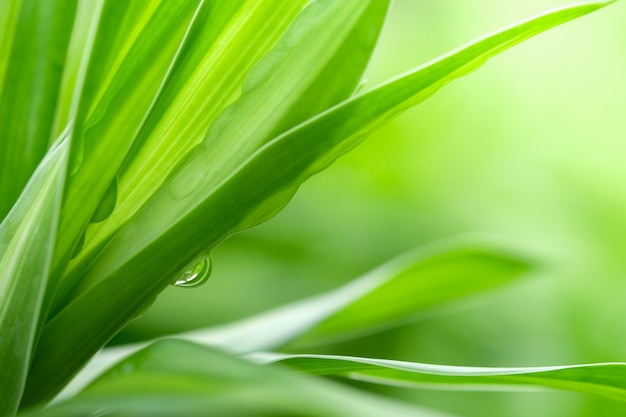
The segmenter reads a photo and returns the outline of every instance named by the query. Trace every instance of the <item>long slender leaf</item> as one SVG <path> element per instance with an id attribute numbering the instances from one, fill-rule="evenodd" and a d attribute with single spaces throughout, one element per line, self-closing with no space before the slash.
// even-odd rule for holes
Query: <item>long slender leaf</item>
<path id="1" fill-rule="evenodd" d="M 254 68 L 244 83 L 242 99 L 230 107 L 250 120 L 240 126 L 236 122 L 227 137 L 234 140 L 213 140 L 212 145 L 218 157 L 209 167 L 218 167 L 222 171 L 216 178 L 221 178 L 229 173 L 230 165 L 241 162 L 251 152 L 272 136 L 269 132 L 263 133 L 263 129 L 281 129 L 300 121 L 292 117 L 305 117 L 329 106 L 351 94 L 361 77 L 375 43 L 388 4 L 388 0 L 374 0 L 366 3 L 359 0 L 342 1 L 316 0 L 308 5 L 291 25 L 284 21 L 280 24 L 287 30 L 274 49 Z M 81 344 L 87 342 L 89 348 L 78 348 L 83 354 L 66 356 L 76 365 L 65 364 L 60 373 L 45 365 L 42 371 L 56 381 L 67 378 L 98 349 L 124 324 L 151 302 L 154 297 L 176 276 L 172 272 L 168 279 L 149 282 L 123 309 L 103 310 L 100 319 L 89 324 L 94 337 L 90 342 L 83 333 Z M 321 86 L 321 78 L 346 50 L 347 46 L 358 42 L 359 46 L 342 58 L 348 61 L 334 69 L 343 71 L 343 76 L 329 84 L 330 92 L 307 102 L 306 113 L 289 116 L 288 111 L 294 103 L 299 104 Z M 96 178 L 103 184 L 101 177 L 109 168 L 97 170 L 85 162 L 88 154 L 95 159 L 100 159 L 98 166 L 112 163 L 106 155 L 115 151 L 109 140 L 99 142 L 104 152 L 83 150 L 82 163 L 90 178 Z M 42 388 L 60 390 L 61 383 L 47 383 L 37 370 L 39 362 L 36 355 L 33 365 L 34 372 L 25 397 L 25 401 L 51 394 Z M 119 289 L 130 296 L 134 286 L 144 280 L 154 281 L 154 275 L 147 270 L 136 274 L 126 275 L 136 277 L 130 287 L 128 279 L 112 296 L 117 299 L 123 296 Z M 69 223 L 76 231 L 80 224 L 77 213 L 65 206 L 63 214 L 68 223 L 61 223 L 62 236 L 75 234 L 62 227 Z M 58 302 L 82 275 L 80 269 L 76 275 L 71 270 L 60 291 Z M 67 200 L 78 210 L 83 210 L 83 203 L 75 194 L 73 199 L 71 180 Z M 274 2 L 249 2 L 247 8 L 270 7 Z M 77 288 L 78 293 L 93 284 L 88 275 Z M 52 313 L 64 314 L 63 303 L 57 303 Z M 88 188 L 88 184 L 79 184 L 75 192 Z M 224 126 L 224 120 L 230 117 L 224 114 L 217 126 Z M 62 245 L 61 251 L 67 254 L 71 245 Z M 148 288 L 153 294 L 148 297 L 140 296 Z M 75 320 L 75 324 L 91 322 L 83 318 Z M 40 359 L 47 361 L 51 352 L 46 352 Z M 245 35 L 257 37 L 256 33 L 245 31 Z M 65 329 L 63 339 L 71 344 Z M 163 149 L 159 149 L 158 157 L 163 158 Z M 258 108 L 261 104 L 267 106 L 261 112 Z M 299 3 L 291 3 L 296 10 Z M 344 86 L 346 79 L 352 82 Z M 49 337 L 44 335 L 42 341 Z"/>
<path id="2" fill-rule="evenodd" d="M 594 3 L 559 10 L 513 27 L 477 42 L 428 66 L 400 78 L 371 92 L 344 103 L 279 137 L 261 149 L 228 178 L 216 187 L 204 188 L 201 181 L 213 181 L 211 177 L 205 177 L 206 168 L 199 161 L 199 155 L 189 157 L 190 163 L 180 169 L 155 195 L 129 225 L 116 236 L 92 267 L 89 276 L 90 282 L 98 281 L 109 275 L 122 275 L 124 269 L 135 272 L 147 270 L 165 279 L 179 271 L 195 256 L 188 255 L 169 267 L 158 262 L 156 251 L 161 249 L 168 254 L 179 253 L 181 247 L 195 248 L 192 254 L 205 251 L 214 246 L 230 233 L 257 223 L 279 210 L 300 183 L 354 146 L 369 133 L 405 109 L 422 101 L 443 85 L 483 63 L 489 57 L 539 32 L 597 9 L 605 3 Z M 142 259 L 142 253 L 151 253 L 151 260 Z M 172 211 L 181 212 L 180 216 L 170 218 Z M 210 152 L 201 148 L 200 153 Z"/>
<path id="3" fill-rule="evenodd" d="M 483 243 L 453 242 L 411 251 L 394 259 L 347 285 L 331 292 L 285 306 L 239 322 L 211 329 L 188 332 L 182 335 L 185 339 L 204 344 L 218 346 L 241 353 L 280 348 L 287 346 L 299 348 L 342 340 L 414 320 L 431 309 L 498 286 L 517 278 L 531 267 L 529 262 Z"/>
<path id="4" fill-rule="evenodd" d="M 338 332 L 342 332 L 342 339 L 409 321 L 432 309 L 472 294 L 490 289 L 515 279 L 529 268 L 529 264 L 520 258 L 490 247 L 485 244 L 455 242 L 412 251 L 398 257 L 341 288 L 328 293 L 293 303 L 231 324 L 179 334 L 172 337 L 222 349 L 239 354 L 281 349 L 296 339 L 296 347 L 323 343 L 338 337 Z M 93 379 L 124 358 L 148 345 L 146 343 L 106 348 L 97 354 L 73 380 L 64 391 L 64 396 L 77 392 Z"/>
<path id="5" fill-rule="evenodd" d="M 208 149 L 203 165 L 212 171 L 202 174 L 216 183 L 270 138 L 350 96 L 358 84 L 376 42 L 388 4 L 387 0 L 370 1 L 368 7 L 363 10 L 367 2 L 343 2 L 319 0 L 309 4 L 293 23 L 293 27 L 261 62 L 256 61 L 287 21 L 285 17 L 297 9 L 298 2 L 291 2 L 287 11 L 275 8 L 274 2 L 256 2 L 253 16 L 260 21 L 246 22 L 244 31 L 237 20 L 220 34 L 220 43 L 234 43 L 231 49 L 185 48 L 179 60 L 182 64 L 175 71 L 136 143 L 136 154 L 131 154 L 119 179 L 120 186 L 116 208 L 106 222 L 92 228 L 87 236 L 86 247 L 73 264 L 66 280 L 72 283 L 103 246 L 150 196 L 188 151 L 201 143 L 210 124 L 214 121 L 203 146 Z M 250 41 L 251 35 L 255 40 L 262 39 L 264 43 L 247 55 L 221 56 L 230 50 L 237 51 L 238 42 Z M 208 28 L 215 30 L 215 24 L 203 24 L 194 41 L 203 43 L 217 35 L 202 33 Z M 242 96 L 233 104 L 231 96 L 242 87 Z M 238 68 L 237 76 L 221 79 L 234 68 Z M 281 16 L 280 24 L 267 25 L 274 16 Z M 82 280 L 78 292 L 90 284 L 90 280 Z M 231 25 L 239 29 L 231 35 Z M 258 9 L 270 6 L 271 12 Z M 248 74 L 251 63 L 257 63 Z M 226 103 L 231 105 L 221 114 Z M 267 35 L 258 30 L 270 31 Z M 208 49 L 204 55 L 197 53 Z"/>
<path id="6" fill-rule="evenodd" d="M 216 168 L 202 164 L 211 149 L 203 146 L 196 149 L 179 169 L 105 247 L 88 269 L 88 286 L 46 325 L 33 363 L 32 380 L 28 387 L 33 399 L 44 398 L 60 388 L 64 381 L 133 316 L 139 312 L 193 259 L 216 245 L 229 234 L 263 221 L 280 210 L 301 183 L 357 144 L 373 131 L 404 110 L 424 100 L 448 82 L 475 69 L 492 56 L 536 34 L 604 6 L 607 2 L 596 2 L 560 9 L 514 26 L 478 41 L 433 63 L 335 107 L 269 142 L 219 183 L 206 174 Z M 181 258 L 171 260 L 174 254 Z"/>
<path id="7" fill-rule="evenodd" d="M 32 354 L 40 312 L 52 258 L 62 195 L 68 150 L 68 140 L 48 155 L 25 189 L 22 195 L 0 226 L 0 328 L 2 332 L 0 339 L 0 362 L 3 368 L 0 374 L 0 390 L 2 397 L 0 404 L 0 416 L 13 415 L 19 404 L 26 380 L 28 367 Z"/>
<path id="8" fill-rule="evenodd" d="M 519 277 L 530 269 L 532 262 L 487 244 L 455 242 L 431 247 L 405 255 L 383 267 L 391 268 L 390 274 L 393 278 L 380 277 L 371 281 L 376 287 L 338 311 L 316 325 L 306 333 L 297 339 L 294 347 L 301 347 L 351 338 L 412 321 L 424 313 L 453 301 L 497 287 Z"/>
<path id="9" fill-rule="evenodd" d="M 187 416 L 257 416 L 378 417 L 384 415 L 426 417 L 443 417 L 442 414 L 367 395 L 329 381 L 318 380 L 286 370 L 264 367 L 218 351 L 186 342 L 169 340 L 159 342 L 137 353 L 100 378 L 75 398 L 51 406 L 38 412 L 26 413 L 20 416 L 74 416 L 90 414 L 101 410 L 106 411 L 105 415 L 164 416 L 180 415 Z"/>
<path id="10" fill-rule="evenodd" d="M 160 87 L 200 0 L 137 2 L 124 2 L 105 0 L 95 9 L 96 19 L 92 26 L 97 29 L 86 55 L 88 59 L 86 72 L 77 91 L 80 95 L 72 122 L 72 136 L 68 176 L 54 263 L 51 285 L 55 286 L 82 236 L 86 227 L 103 197 L 115 179 L 117 171 Z M 52 296 L 63 289 L 47 292 L 47 306 L 53 303 Z M 76 36 L 84 35 L 79 31 Z"/>
<path id="11" fill-rule="evenodd" d="M 626 401 L 626 363 L 604 363 L 566 366 L 511 368 L 488 368 L 448 366 L 386 360 L 325 355 L 274 355 L 268 354 L 265 358 L 310 374 L 340 377 L 388 385 L 419 388 L 471 390 L 518 390 L 527 387 L 544 387 L 575 391 L 602 396 L 621 401 Z M 259 359 L 265 356 L 259 355 Z"/>

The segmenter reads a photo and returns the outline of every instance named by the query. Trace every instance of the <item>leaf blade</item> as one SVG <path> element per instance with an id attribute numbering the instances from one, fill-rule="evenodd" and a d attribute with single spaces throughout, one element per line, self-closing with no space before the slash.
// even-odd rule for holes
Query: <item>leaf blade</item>
<path id="1" fill-rule="evenodd" d="M 62 195 L 68 149 L 66 140 L 64 144 L 60 146 L 46 157 L 14 206 L 0 226 L 0 329 L 2 333 L 0 340 L 0 363 L 4 364 L 0 380 L 0 389 L 3 393 L 3 399 L 0 403 L 0 415 L 13 415 L 17 409 L 25 385 L 29 365 L 34 348 L 38 323 L 52 259 Z"/>
<path id="2" fill-rule="evenodd" d="M 167 416 L 171 415 L 200 416 L 209 415 L 230 416 L 288 416 L 347 417 L 357 416 L 371 417 L 383 415 L 426 417 L 444 416 L 441 414 L 364 394 L 329 381 L 318 380 L 283 369 L 264 367 L 216 350 L 181 341 L 162 340 L 137 353 L 100 378 L 74 398 L 48 407 L 41 412 L 48 416 L 65 415 L 66 411 L 76 407 L 85 415 L 104 406 L 119 413 Z"/>
<path id="3" fill-rule="evenodd" d="M 568 390 L 597 395 L 621 401 L 626 401 L 626 363 L 607 363 L 545 367 L 511 368 L 485 368 L 450 366 L 328 355 L 277 355 L 271 362 L 289 366 L 300 371 L 318 375 L 341 377 L 375 383 L 417 388 L 473 390 L 487 389 L 496 390 L 517 389 L 536 386 Z"/>
<path id="4" fill-rule="evenodd" d="M 344 286 L 330 292 L 302 300 L 232 323 L 178 334 L 170 337 L 241 354 L 280 349 L 302 348 L 331 342 L 338 338 L 337 331 L 342 332 L 342 340 L 386 327 L 402 324 L 420 317 L 425 313 L 432 314 L 432 309 L 451 302 L 510 282 L 529 269 L 531 264 L 521 257 L 484 242 L 461 241 L 443 243 L 407 252 L 393 259 Z M 78 391 L 88 383 L 116 363 L 151 343 L 147 342 L 102 349 L 70 383 L 60 396 L 66 396 Z M 355 325 L 354 314 L 360 316 L 360 312 L 372 310 L 374 305 L 379 306 L 384 303 L 391 305 L 391 315 L 389 309 L 373 308 L 376 314 L 359 317 Z M 480 267 L 481 262 L 502 266 L 500 270 Z M 450 266 L 457 268 L 469 268 L 460 274 L 451 273 Z M 467 277 L 473 278 L 463 285 L 457 285 Z M 435 275 L 437 280 L 429 283 Z"/>
<path id="5" fill-rule="evenodd" d="M 182 187 L 182 196 L 170 188 L 178 175 L 190 174 L 197 181 L 193 164 L 185 166 L 161 188 L 133 219 L 109 243 L 89 269 L 93 285 L 85 290 L 47 324 L 42 335 L 40 350 L 46 354 L 37 354 L 33 363 L 33 379 L 58 381 L 72 373 L 93 354 L 122 326 L 153 299 L 185 265 L 197 255 L 215 246 L 230 234 L 265 220 L 279 210 L 302 182 L 315 173 L 323 169 L 362 140 L 368 134 L 407 108 L 422 101 L 447 82 L 466 73 L 492 55 L 543 31 L 604 6 L 604 1 L 556 10 L 494 34 L 382 87 L 343 103 L 278 137 L 259 150 L 214 188 L 204 189 L 195 182 Z M 178 216 L 164 218 L 163 204 L 176 206 Z M 69 358 L 73 360 L 60 370 L 55 358 Z M 68 339 L 60 344 L 56 335 L 63 331 Z M 172 259 L 172 253 L 181 255 L 180 259 Z M 139 278 L 128 281 L 128 276 Z M 86 340 L 85 334 L 94 335 Z"/>

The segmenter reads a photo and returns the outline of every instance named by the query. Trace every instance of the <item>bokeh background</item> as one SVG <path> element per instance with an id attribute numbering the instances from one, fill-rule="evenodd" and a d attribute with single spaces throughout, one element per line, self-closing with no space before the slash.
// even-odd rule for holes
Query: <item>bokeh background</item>
<path id="1" fill-rule="evenodd" d="M 147 314 L 132 323 L 113 343 L 132 341 L 230 321 L 339 286 L 407 249 L 464 234 L 485 233 L 502 237 L 520 250 L 540 260 L 541 267 L 517 283 L 459 304 L 446 313 L 379 335 L 321 349 L 326 352 L 458 365 L 495 366 L 533 366 L 626 360 L 626 73 L 626 6 L 623 1 L 537 37 L 488 62 L 481 70 L 453 83 L 425 103 L 397 119 L 323 173 L 309 180 L 283 212 L 267 223 L 229 239 L 214 251 L 212 280 L 199 289 L 172 288 L 165 292 Z M 487 33 L 565 3 L 555 0 L 494 1 L 490 0 L 396 0 L 368 75 L 366 89 Z M 470 417 L 626 416 L 626 407 L 616 402 L 565 392 L 513 393 L 459 393 L 362 387 Z"/>

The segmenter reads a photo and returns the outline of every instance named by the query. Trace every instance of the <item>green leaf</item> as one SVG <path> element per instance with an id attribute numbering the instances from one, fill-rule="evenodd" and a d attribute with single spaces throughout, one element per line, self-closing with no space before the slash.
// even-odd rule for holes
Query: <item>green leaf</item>
<path id="1" fill-rule="evenodd" d="M 565 8 L 540 16 L 487 37 L 372 91 L 342 103 L 268 142 L 243 162 L 237 149 L 250 151 L 246 144 L 221 144 L 213 133 L 208 135 L 209 141 L 197 147 L 136 214 L 107 244 L 86 270 L 87 278 L 83 287 L 77 290 L 72 301 L 46 324 L 34 360 L 28 388 L 31 400 L 45 398 L 60 388 L 67 379 L 117 331 L 151 302 L 191 260 L 211 249 L 230 234 L 265 220 L 280 210 L 302 182 L 356 145 L 373 131 L 406 109 L 423 101 L 448 82 L 477 68 L 490 57 L 536 34 L 604 6 L 607 2 L 597 2 Z M 251 137 L 251 132 L 238 130 L 231 120 L 222 120 L 211 128 L 219 132 L 241 133 L 244 138 Z M 205 165 L 214 158 L 206 143 L 214 144 L 221 158 L 237 153 L 237 160 Z M 273 130 L 250 121 L 246 128 L 259 128 L 262 134 L 269 134 Z M 346 2 L 344 8 L 364 7 L 362 2 Z M 258 105 L 278 102 L 263 96 Z M 336 23 L 338 12 L 328 18 Z"/>
<path id="2" fill-rule="evenodd" d="M 31 175 L 47 151 L 52 134 L 56 103 L 59 92 L 63 69 L 76 9 L 76 0 L 3 0 L 0 8 L 0 221 L 5 217 L 17 199 Z"/>
<path id="3" fill-rule="evenodd" d="M 70 291 L 82 279 L 84 270 L 116 231 L 145 201 L 177 164 L 182 156 L 201 142 L 209 125 L 222 110 L 237 98 L 243 80 L 253 64 L 273 45 L 292 18 L 304 6 L 305 0 L 286 2 L 277 7 L 275 2 L 266 1 L 239 0 L 226 2 L 201 2 L 169 67 L 166 78 L 145 115 L 136 131 L 127 130 L 127 136 L 120 136 L 117 130 L 109 133 L 126 142 L 128 153 L 122 164 L 120 157 L 124 157 L 125 151 L 118 156 L 117 163 L 108 163 L 108 180 L 116 182 L 115 206 L 105 222 L 89 227 L 85 237 L 85 244 L 61 280 L 54 304 L 52 314 L 62 308 Z M 67 216 L 68 224 L 76 229 L 69 236 L 77 233 L 91 211 L 85 209 L 79 197 L 74 210 L 83 210 L 83 222 L 77 222 L 75 216 Z M 111 110 L 107 104 L 104 108 L 112 115 L 99 124 L 111 124 L 111 117 L 127 117 L 123 108 Z M 147 52 L 160 54 L 158 43 L 144 44 L 137 42 Z M 147 27 L 142 30 L 131 26 L 129 29 L 152 39 L 152 29 Z M 104 23 L 102 33 L 117 32 L 115 22 Z M 174 2 L 164 2 L 162 16 L 173 17 L 167 9 L 178 5 Z M 98 180 L 102 174 L 87 163 L 85 175 L 94 175 Z M 107 155 L 94 149 L 90 157 L 103 163 L 102 157 Z M 110 139 L 105 136 L 94 139 L 101 143 L 101 147 L 110 147 Z M 116 100 L 124 104 L 129 92 L 113 90 L 121 96 Z M 116 49 L 106 44 L 102 46 L 102 56 Z M 129 64 L 136 64 L 136 52 L 127 54 Z M 63 244 L 65 255 L 69 254 L 73 240 Z M 149 96 L 148 92 L 140 90 L 132 93 L 140 98 Z M 142 80 L 144 76 L 140 72 L 127 82 Z M 183 30 L 185 20 L 173 20 Z M 157 23 L 163 36 L 172 36 Z M 123 74 L 129 70 L 122 67 L 116 71 Z M 110 153 L 120 152 L 115 148 L 109 148 Z M 242 50 L 250 49 L 250 53 L 242 54 Z M 145 55 L 148 61 L 154 59 L 149 55 Z M 82 190 L 76 187 L 76 196 Z M 99 200 L 93 199 L 92 206 Z"/>
<path id="4" fill-rule="evenodd" d="M 189 24 L 198 6 L 199 0 L 136 2 L 122 2 L 114 0 L 104 0 L 101 5 L 90 10 L 92 17 L 93 40 L 85 44 L 86 74 L 75 79 L 80 88 L 68 84 L 66 88 L 79 93 L 75 115 L 72 119 L 72 137 L 68 175 L 53 270 L 51 285 L 56 288 L 57 282 L 84 234 L 85 228 L 94 215 L 98 218 L 97 208 L 105 197 L 115 203 L 115 196 L 107 195 L 107 190 L 115 190 L 116 174 L 160 87 Z M 53 304 L 52 294 L 62 298 L 66 291 L 64 286 L 48 293 L 46 304 Z M 77 31 L 74 36 L 84 36 L 83 31 Z"/>
<path id="5" fill-rule="evenodd" d="M 211 22 L 200 25 L 183 48 L 166 86 L 135 144 L 119 177 L 118 201 L 110 218 L 89 230 L 85 248 L 70 267 L 66 282 L 75 283 L 102 247 L 156 190 L 188 151 L 204 142 L 207 151 L 204 166 L 212 171 L 201 174 L 217 183 L 255 150 L 279 133 L 349 97 L 357 86 L 374 47 L 388 6 L 388 0 L 371 1 L 366 9 L 367 2 L 342 2 L 318 0 L 303 10 L 274 48 L 258 63 L 268 46 L 287 27 L 288 17 L 303 7 L 296 2 L 283 3 L 289 7 L 276 8 L 274 2 L 257 2 L 254 14 L 238 13 L 228 25 L 220 34 L 218 25 Z M 258 46 L 242 57 L 238 51 L 242 42 Z M 211 48 L 205 44 L 215 39 L 232 47 Z M 81 280 L 81 289 L 92 284 L 87 280 Z M 233 72 L 233 68 L 238 68 L 234 76 L 223 79 Z M 233 102 L 240 88 L 243 95 Z M 212 127 L 206 139 L 206 132 L 213 121 Z"/>
<path id="6" fill-rule="evenodd" d="M 0 404 L 0 416 L 13 415 L 17 409 L 26 380 L 27 372 L 33 349 L 39 317 L 53 252 L 62 195 L 68 150 L 67 140 L 47 155 L 15 205 L 0 226 L 0 328 L 2 332 L 0 339 L 0 361 L 2 368 L 0 375 L 0 390 L 2 397 Z"/>
<path id="7" fill-rule="evenodd" d="M 189 332 L 182 335 L 185 339 L 216 346 L 242 353 L 281 348 L 287 345 L 298 348 L 347 339 L 412 321 L 434 308 L 449 302 L 496 287 L 517 278 L 529 269 L 529 262 L 486 244 L 463 242 L 454 242 L 411 251 L 394 259 L 341 288 L 322 295 L 294 303 L 242 321 L 212 329 Z"/>
<path id="8" fill-rule="evenodd" d="M 239 353 L 249 353 L 283 348 L 287 345 L 298 348 L 332 341 L 338 338 L 343 339 L 410 321 L 443 304 L 496 287 L 517 278 L 530 268 L 525 260 L 484 243 L 454 242 L 411 251 L 394 259 L 341 288 L 324 294 L 300 301 L 236 322 L 216 327 L 179 334 L 172 337 Z M 145 343 L 107 348 L 97 354 L 73 380 L 65 391 L 65 395 L 77 391 L 114 364 L 151 343 Z"/>
<path id="9" fill-rule="evenodd" d="M 229 123 L 229 133 L 219 139 L 209 137 L 213 157 L 207 167 L 221 170 L 214 180 L 228 176 L 233 164 L 237 165 L 278 130 L 299 122 L 295 117 L 307 117 L 350 95 L 360 80 L 378 35 L 388 4 L 387 0 L 364 2 L 360 0 L 338 1 L 318 0 L 314 2 L 286 3 L 282 12 L 273 18 L 281 24 L 272 27 L 265 14 L 254 18 L 272 33 L 282 27 L 287 33 L 278 32 L 272 36 L 283 35 L 275 46 L 251 71 L 244 83 L 242 98 L 225 111 L 212 129 L 221 129 L 234 113 L 240 123 Z M 56 382 L 67 378 L 139 311 L 146 307 L 153 299 L 176 275 L 177 270 L 158 280 L 148 270 L 127 276 L 138 276 L 131 283 L 127 278 L 106 299 L 129 297 L 133 299 L 124 308 L 111 310 L 102 301 L 97 304 L 103 307 L 95 322 L 85 318 L 73 319 L 75 330 L 82 325 L 88 326 L 91 337 L 81 336 L 81 342 L 77 344 L 68 337 L 68 329 L 63 330 L 63 345 L 76 352 L 67 357 L 64 352 L 65 364 L 59 373 L 46 364 L 54 353 L 42 347 L 42 355 L 35 355 L 32 374 L 26 394 L 26 401 L 49 394 L 46 390 L 60 389 L 62 383 L 46 381 L 48 376 Z M 92 214 L 87 207 L 102 198 L 97 190 L 105 191 L 104 180 L 115 165 L 110 156 L 124 146 L 113 146 L 120 130 L 111 130 L 111 138 L 96 140 L 99 149 L 75 151 L 75 158 L 81 161 L 78 173 L 70 178 L 61 226 L 62 236 L 68 236 L 67 243 L 80 229 L 82 212 Z M 61 282 L 48 328 L 74 312 L 70 308 L 63 309 L 65 302 L 94 284 L 89 275 L 84 278 L 80 267 L 70 270 Z M 332 65 L 343 75 L 331 82 L 325 82 L 329 92 L 312 99 L 312 92 L 320 88 Z M 249 2 L 238 13 L 246 16 L 262 7 L 275 13 L 275 2 Z M 250 27 L 237 33 L 250 43 L 266 41 Z M 179 113 L 167 114 L 164 123 L 173 123 L 169 118 L 176 116 L 175 127 L 182 123 L 189 124 Z M 154 151 L 160 160 L 172 157 L 171 153 L 159 147 Z M 168 73 L 183 77 L 190 69 L 183 65 Z M 41 346 L 54 339 L 57 346 L 60 337 L 42 334 Z M 78 196 L 85 189 L 95 190 L 88 202 Z M 288 18 L 305 3 L 309 4 L 292 23 Z M 239 29 L 247 20 L 230 21 L 230 15 L 225 23 Z M 216 40 L 221 48 L 230 41 L 229 36 L 235 36 L 227 30 L 225 39 Z M 87 235 L 83 252 L 89 253 L 93 238 Z M 61 242 L 59 251 L 67 255 L 72 245 Z M 97 179 L 98 183 L 81 182 L 81 169 L 85 171 L 85 178 Z M 307 113 L 289 111 L 295 103 L 304 108 Z M 141 181 L 149 177 L 149 173 L 137 172 L 135 179 Z M 197 112 L 197 108 L 188 109 L 189 103 L 182 102 L 183 110 Z M 159 217 L 165 221 L 173 219 L 164 211 Z M 119 181 L 118 191 L 123 200 L 123 181 Z M 190 30 L 188 40 L 203 32 Z M 133 237 L 135 244 L 142 244 L 141 235 Z M 166 80 L 175 84 L 183 81 L 173 77 Z M 99 250 L 107 242 L 108 238 L 96 244 Z M 336 65 L 341 54 L 345 54 L 341 66 Z M 167 170 L 167 164 L 159 164 L 157 170 Z M 197 65 L 206 65 L 203 55 Z M 224 70 L 233 71 L 232 61 Z M 197 85 L 192 84 L 183 88 L 183 92 Z M 225 82 L 227 91 L 235 86 Z M 155 104 L 152 111 L 164 110 Z M 158 140 L 165 141 L 170 138 L 158 136 Z M 347 45 L 356 46 L 346 53 Z M 225 74 L 219 73 L 213 77 L 223 78 Z M 87 163 L 88 154 L 95 163 Z M 78 287 L 66 297 L 77 282 Z M 97 96 L 88 89 L 86 95 Z M 189 100 L 190 96 L 182 96 L 180 100 Z M 161 90 L 166 97 L 169 89 Z M 159 101 L 164 106 L 171 101 Z M 60 311 L 60 319 L 53 315 Z M 216 60 L 215 53 L 208 57 Z M 93 76 L 97 81 L 104 77 Z M 91 263 L 88 255 L 85 264 Z M 80 265 L 80 258 L 73 265 Z M 149 296 L 142 296 L 147 289 Z M 127 111 L 121 117 L 128 118 Z M 38 369 L 47 376 L 40 375 Z"/>
<path id="10" fill-rule="evenodd" d="M 518 390 L 529 387 L 544 387 L 568 390 L 597 395 L 621 401 L 626 401 L 626 363 L 604 363 L 566 366 L 511 368 L 485 368 L 448 366 L 363 358 L 325 355 L 274 355 L 268 354 L 265 358 L 310 374 L 339 377 L 387 385 L 417 388 L 475 390 Z"/>
<path id="11" fill-rule="evenodd" d="M 257 416 L 378 417 L 384 415 L 426 417 L 444 417 L 440 414 L 365 394 L 330 381 L 318 380 L 286 370 L 261 366 L 216 350 L 181 341 L 163 340 L 152 345 L 129 358 L 101 377 L 76 397 L 38 411 L 19 415 L 23 417 L 46 416 L 83 416 L 105 408 L 108 415 L 159 416 L 181 415 L 186 416 Z"/>
<path id="12" fill-rule="evenodd" d="M 456 242 L 452 244 L 437 245 L 406 254 L 380 268 L 390 276 L 376 276 L 378 270 L 362 279 L 375 288 L 366 293 L 318 324 L 297 341 L 294 347 L 298 347 L 347 339 L 413 321 L 425 312 L 472 294 L 480 293 L 507 283 L 530 270 L 530 262 L 515 255 L 485 244 Z"/>
<path id="13" fill-rule="evenodd" d="M 122 229 L 101 253 L 91 267 L 85 282 L 87 287 L 99 281 L 132 273 L 140 273 L 166 280 L 173 276 L 200 253 L 215 246 L 229 234 L 258 223 L 280 210 L 299 185 L 311 175 L 323 169 L 373 131 L 402 111 L 422 101 L 443 85 L 477 67 L 489 57 L 544 30 L 599 8 L 599 3 L 558 10 L 518 25 L 479 41 L 436 62 L 365 94 L 343 103 L 280 136 L 259 150 L 220 184 L 216 184 L 212 174 L 214 167 L 203 163 L 204 155 L 210 155 L 209 148 L 202 148 L 190 156 L 188 162 L 160 188 L 126 227 Z M 178 254 L 180 258 L 168 264 L 172 257 Z M 167 261 L 160 261 L 165 253 L 169 255 Z"/>

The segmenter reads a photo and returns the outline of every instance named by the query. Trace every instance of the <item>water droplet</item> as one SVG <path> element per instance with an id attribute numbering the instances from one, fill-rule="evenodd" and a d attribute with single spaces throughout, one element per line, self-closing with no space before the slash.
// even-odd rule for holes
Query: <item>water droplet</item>
<path id="1" fill-rule="evenodd" d="M 207 281 L 211 273 L 212 265 L 210 257 L 207 256 L 193 262 L 181 273 L 179 275 L 173 285 L 180 287 L 195 287 L 201 285 Z"/>

